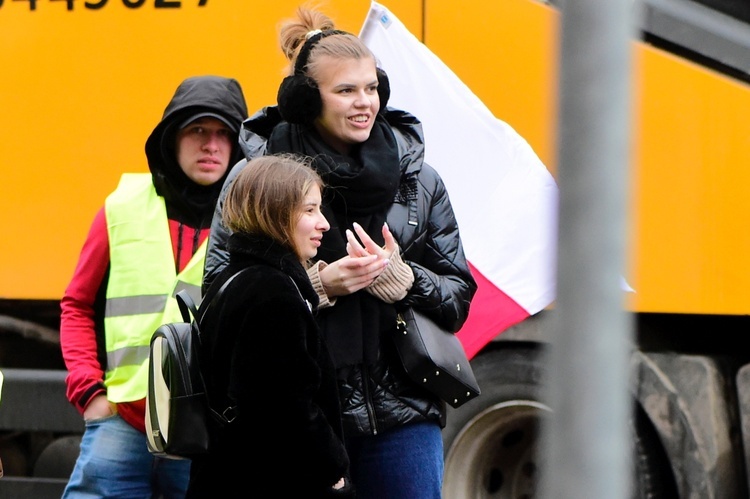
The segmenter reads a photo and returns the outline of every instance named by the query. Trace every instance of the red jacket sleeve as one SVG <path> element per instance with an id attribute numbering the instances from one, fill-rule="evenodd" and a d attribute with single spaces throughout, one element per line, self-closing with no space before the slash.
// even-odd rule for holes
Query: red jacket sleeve
<path id="1" fill-rule="evenodd" d="M 97 295 L 106 275 L 109 264 L 109 246 L 104 207 L 95 217 L 81 251 L 74 273 L 61 301 L 61 314 L 60 337 L 63 358 L 68 372 L 66 380 L 66 396 L 82 415 L 86 406 L 95 395 L 105 392 L 103 381 L 104 370 L 97 356 L 97 343 L 95 305 Z"/>

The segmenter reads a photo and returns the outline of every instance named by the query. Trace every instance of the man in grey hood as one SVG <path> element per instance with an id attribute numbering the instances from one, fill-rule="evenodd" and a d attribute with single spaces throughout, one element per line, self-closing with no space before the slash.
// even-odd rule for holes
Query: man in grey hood
<path id="1" fill-rule="evenodd" d="M 161 324 L 182 320 L 174 295 L 183 288 L 199 301 L 208 233 L 214 208 L 229 168 L 242 157 L 238 142 L 239 125 L 248 115 L 243 92 L 237 80 L 213 75 L 186 78 L 179 86 L 146 143 L 145 150 L 150 173 L 125 173 L 94 219 L 71 280 L 61 301 L 61 348 L 68 372 L 66 395 L 86 422 L 79 455 L 62 497 L 160 497 L 166 499 L 183 498 L 189 481 L 190 461 L 154 457 L 148 452 L 145 423 L 149 343 L 154 330 Z"/>

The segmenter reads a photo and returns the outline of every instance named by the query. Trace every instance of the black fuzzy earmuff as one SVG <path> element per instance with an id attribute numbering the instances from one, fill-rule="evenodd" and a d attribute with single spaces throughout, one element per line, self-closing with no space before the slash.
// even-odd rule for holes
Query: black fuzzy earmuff
<path id="1" fill-rule="evenodd" d="M 305 41 L 297 57 L 294 68 L 294 74 L 283 79 L 277 94 L 278 109 L 283 119 L 290 123 L 301 124 L 308 124 L 313 122 L 320 114 L 322 110 L 322 102 L 317 84 L 313 79 L 306 75 L 307 63 L 312 49 L 316 43 L 327 36 L 339 34 L 349 34 L 343 31 L 335 30 L 326 30 L 315 34 Z M 384 110 L 390 95 L 390 87 L 387 74 L 380 68 L 376 68 L 378 83 L 377 91 L 380 98 L 380 113 Z"/>

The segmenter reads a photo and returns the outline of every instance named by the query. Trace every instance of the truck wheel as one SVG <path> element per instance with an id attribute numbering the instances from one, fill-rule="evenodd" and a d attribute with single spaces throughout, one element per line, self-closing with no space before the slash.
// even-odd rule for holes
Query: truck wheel
<path id="1" fill-rule="evenodd" d="M 633 497 L 648 499 L 679 499 L 676 482 L 667 456 L 655 428 L 643 410 L 637 405 L 634 420 L 634 462 L 635 474 L 633 486 L 634 490 Z"/>
<path id="2" fill-rule="evenodd" d="M 509 498 L 533 497 L 536 489 L 537 472 L 536 450 L 539 438 L 540 420 L 551 413 L 549 408 L 539 401 L 543 373 L 537 351 L 530 349 L 517 350 L 502 350 L 486 352 L 472 360 L 472 367 L 482 391 L 481 395 L 456 409 L 448 407 L 447 424 L 443 431 L 444 445 L 446 454 L 443 493 L 445 499 L 476 498 Z"/>
<path id="3" fill-rule="evenodd" d="M 446 456 L 443 495 L 445 499 L 482 498 L 506 499 L 535 497 L 542 459 L 537 458 L 542 420 L 552 415 L 551 409 L 543 403 L 541 394 L 544 371 L 540 358 L 541 352 L 536 348 L 489 350 L 472 360 L 472 366 L 482 391 L 481 396 L 468 402 L 457 409 L 448 408 L 447 424 L 443 432 L 444 447 Z M 635 467 L 632 498 L 637 499 L 670 499 L 667 472 L 669 465 L 660 449 L 656 435 L 647 431 L 650 425 L 636 419 L 645 415 L 636 411 L 635 429 L 636 433 L 633 462 Z"/>
<path id="4" fill-rule="evenodd" d="M 66 479 L 70 477 L 80 451 L 81 435 L 70 435 L 57 438 L 48 445 L 40 454 L 34 466 L 33 476 L 37 477 Z"/>

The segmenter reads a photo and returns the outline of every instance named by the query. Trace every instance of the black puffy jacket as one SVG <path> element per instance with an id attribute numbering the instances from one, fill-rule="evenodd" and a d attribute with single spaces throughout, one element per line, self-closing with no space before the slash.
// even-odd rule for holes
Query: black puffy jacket
<path id="1" fill-rule="evenodd" d="M 445 185 L 436 171 L 424 161 L 424 140 L 421 123 L 409 113 L 389 108 L 385 114 L 398 143 L 402 172 L 399 190 L 385 219 L 402 252 L 402 259 L 412 268 L 415 278 L 412 288 L 398 306 L 412 306 L 421 310 L 447 329 L 457 331 L 467 319 L 470 302 L 476 290 L 476 284 L 470 272 L 459 236 L 459 230 Z M 373 434 L 405 423 L 435 419 L 445 426 L 445 404 L 407 378 L 391 345 L 383 341 L 378 362 L 373 366 L 360 365 L 338 370 L 345 431 L 347 435 Z M 265 154 L 267 138 L 273 128 L 281 119 L 276 107 L 265 107 L 245 121 L 240 132 L 240 143 L 248 159 Z M 233 168 L 225 184 L 213 221 L 206 262 L 204 290 L 228 260 L 226 248 L 227 230 L 221 224 L 220 210 L 227 186 L 247 161 L 243 160 Z"/>

